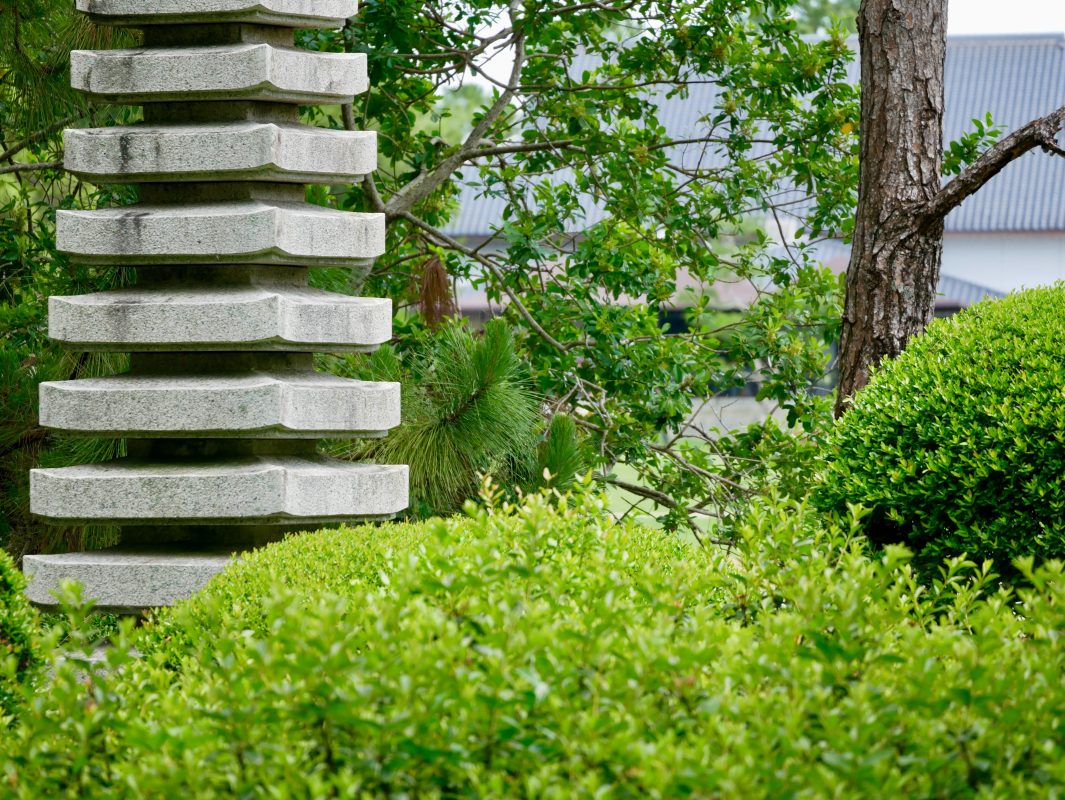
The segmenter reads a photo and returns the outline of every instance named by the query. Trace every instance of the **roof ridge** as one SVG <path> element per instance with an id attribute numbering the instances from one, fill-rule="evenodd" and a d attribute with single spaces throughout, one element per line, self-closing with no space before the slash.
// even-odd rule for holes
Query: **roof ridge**
<path id="1" fill-rule="evenodd" d="M 987 45 L 999 42 L 1006 44 L 1015 44 L 1019 42 L 1025 42 L 1033 44 L 1039 42 L 1051 42 L 1059 45 L 1065 45 L 1065 32 L 1055 31 L 1050 31 L 1042 33 L 1000 33 L 947 35 L 948 44 L 975 45 Z"/>
<path id="2" fill-rule="evenodd" d="M 947 39 L 948 45 L 986 45 L 999 43 L 1008 44 L 1027 43 L 1031 44 L 1051 42 L 1065 47 L 1065 31 L 1048 31 L 1046 32 L 995 33 L 965 34 L 948 34 Z M 849 46 L 858 44 L 858 37 L 855 33 L 845 39 Z M 828 37 L 820 34 L 802 37 L 811 41 L 818 41 Z"/>

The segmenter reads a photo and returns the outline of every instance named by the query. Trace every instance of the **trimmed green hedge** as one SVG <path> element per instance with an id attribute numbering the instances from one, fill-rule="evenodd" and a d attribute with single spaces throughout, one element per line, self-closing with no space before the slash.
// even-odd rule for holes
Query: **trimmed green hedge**
<path id="1" fill-rule="evenodd" d="M 16 712 L 20 684 L 24 683 L 42 658 L 38 648 L 38 623 L 36 613 L 25 598 L 25 579 L 9 555 L 0 549 L 0 731 L 4 726 L 4 718 Z"/>
<path id="2" fill-rule="evenodd" d="M 397 559 L 416 551 L 430 536 L 434 523 L 397 523 L 328 530 L 288 537 L 284 541 L 257 551 L 215 577 L 205 591 L 185 602 L 179 612 L 164 610 L 151 619 L 145 630 L 145 640 L 140 647 L 146 651 L 164 653 L 172 666 L 177 666 L 187 654 L 208 647 L 220 631 L 266 634 L 269 626 L 266 605 L 282 594 L 294 609 L 317 603 L 324 595 L 346 596 L 380 586 L 384 576 L 394 571 Z"/>
<path id="3" fill-rule="evenodd" d="M 658 533 L 607 523 L 600 501 L 551 502 L 539 496 L 518 509 L 488 508 L 467 519 L 308 534 L 251 555 L 191 602 L 160 615 L 139 639 L 125 629 L 105 671 L 72 662 L 52 663 L 53 681 L 16 728 L 0 739 L 0 785 L 14 797 L 142 798 L 395 797 L 673 798 L 678 797 L 1046 797 L 1065 790 L 1065 656 L 1059 636 L 1065 624 L 1065 583 L 1059 563 L 1031 576 L 1032 586 L 1018 596 L 983 593 L 991 579 L 956 562 L 945 579 L 921 590 L 900 547 L 868 559 L 854 524 L 827 528 L 803 505 L 758 506 L 742 529 L 743 543 L 729 554 L 690 549 Z M 140 660 L 127 655 L 132 642 L 144 649 Z"/>
<path id="4" fill-rule="evenodd" d="M 949 319 L 936 320 L 897 357 L 881 366 L 836 425 L 828 443 L 823 481 L 814 498 L 820 507 L 845 512 L 849 502 L 871 509 L 864 528 L 874 542 L 904 542 L 917 553 L 918 563 L 935 566 L 947 557 L 967 553 L 977 560 L 992 559 L 1000 571 L 1009 572 L 1011 559 L 1032 554 L 1038 559 L 1065 557 L 1065 284 L 1018 293 L 1001 300 L 983 302 Z"/>

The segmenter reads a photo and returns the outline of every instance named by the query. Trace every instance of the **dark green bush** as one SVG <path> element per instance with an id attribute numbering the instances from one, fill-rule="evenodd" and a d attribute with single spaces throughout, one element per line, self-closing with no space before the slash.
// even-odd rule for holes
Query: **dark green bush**
<path id="1" fill-rule="evenodd" d="M 935 566 L 946 557 L 966 553 L 979 560 L 992 559 L 998 569 L 1008 571 L 1011 559 L 1031 554 L 1038 559 L 1065 558 L 1065 289 L 1065 285 L 1024 291 L 1001 300 L 981 303 L 951 318 L 934 321 L 899 357 L 882 365 L 837 424 L 829 440 L 824 481 L 815 496 L 820 507 L 845 511 L 848 502 L 870 508 L 865 529 L 874 542 L 903 542 L 917 553 L 918 563 Z"/>
<path id="2" fill-rule="evenodd" d="M 755 508 L 737 551 L 719 555 L 683 547 L 660 534 L 606 523 L 598 502 L 552 504 L 536 497 L 520 509 L 488 508 L 467 519 L 308 534 L 252 554 L 190 603 L 160 615 L 139 641 L 122 632 L 105 670 L 67 661 L 53 664 L 52 681 L 10 735 L 0 738 L 0 786 L 12 797 L 408 797 L 668 798 L 683 797 L 1051 797 L 1065 789 L 1065 654 L 1059 640 L 1065 621 L 1065 586 L 1060 563 L 1046 566 L 1020 595 L 984 595 L 990 577 L 955 562 L 941 580 L 920 591 L 902 548 L 891 547 L 876 561 L 866 557 L 855 526 L 822 528 L 802 505 Z M 138 661 L 126 649 L 136 641 L 145 652 Z"/>
<path id="3" fill-rule="evenodd" d="M 40 661 L 41 657 L 38 651 L 38 622 L 34 611 L 24 596 L 25 580 L 13 561 L 6 553 L 0 550 L 0 729 L 4 728 L 4 718 L 15 713 L 18 696 L 18 686 L 25 681 Z"/>

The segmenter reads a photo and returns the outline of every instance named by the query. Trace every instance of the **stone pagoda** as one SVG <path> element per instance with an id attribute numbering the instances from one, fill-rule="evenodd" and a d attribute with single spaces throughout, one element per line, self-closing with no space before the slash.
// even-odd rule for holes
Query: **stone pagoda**
<path id="1" fill-rule="evenodd" d="M 32 471 L 31 510 L 47 523 L 120 526 L 122 544 L 112 551 L 25 557 L 31 599 L 45 605 L 62 579 L 77 579 L 102 608 L 132 611 L 173 602 L 194 592 L 237 551 L 280 538 L 284 532 L 355 520 L 385 520 L 407 507 L 407 466 L 358 465 L 318 455 L 318 438 L 383 436 L 400 422 L 399 384 L 362 382 L 314 372 L 313 352 L 370 351 L 391 337 L 391 300 L 346 296 L 308 288 L 308 267 L 363 267 L 384 251 L 385 220 L 382 214 L 342 212 L 305 203 L 305 184 L 351 184 L 376 168 L 376 134 L 322 129 L 299 123 L 299 106 L 345 104 L 368 88 L 365 55 L 305 51 L 294 47 L 295 28 L 338 28 L 356 12 L 356 0 L 77 0 L 77 8 L 97 24 L 142 29 L 142 48 L 71 53 L 71 84 L 97 102 L 142 106 L 143 122 L 132 126 L 65 131 L 65 168 L 88 183 L 137 184 L 140 202 L 126 207 L 57 213 L 57 246 L 79 264 L 134 268 L 135 288 L 50 299 L 49 335 L 73 350 L 131 352 L 130 372 L 110 377 L 43 383 L 40 388 L 40 424 L 72 434 L 123 438 L 128 455 L 112 462 Z"/>

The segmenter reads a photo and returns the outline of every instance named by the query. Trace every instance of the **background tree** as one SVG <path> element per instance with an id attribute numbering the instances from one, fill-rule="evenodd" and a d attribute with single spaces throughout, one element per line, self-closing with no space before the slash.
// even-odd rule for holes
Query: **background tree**
<path id="1" fill-rule="evenodd" d="M 762 397 L 785 408 L 790 422 L 814 436 L 831 409 L 823 391 L 810 391 L 826 370 L 826 349 L 839 335 L 838 281 L 808 253 L 812 234 L 793 240 L 793 231 L 838 230 L 854 207 L 856 93 L 844 78 L 849 53 L 839 33 L 813 43 L 800 38 L 788 0 L 613 0 L 606 2 L 451 0 L 367 2 L 343 30 L 302 32 L 299 43 L 312 49 L 366 52 L 372 89 L 348 107 L 306 112 L 314 124 L 378 130 L 381 169 L 361 184 L 309 189 L 310 201 L 340 208 L 383 212 L 388 220 L 388 254 L 363 273 L 320 270 L 313 279 L 319 286 L 396 298 L 396 345 L 423 330 L 424 288 L 472 282 L 503 310 L 546 416 L 566 411 L 588 437 L 598 475 L 669 527 L 699 528 L 741 506 L 748 493 L 796 472 L 813 439 L 793 438 L 772 423 L 733 435 L 690 421 L 693 408 L 718 392 L 742 388 L 756 371 Z M 61 118 L 31 123 L 17 115 L 3 118 L 5 140 L 26 145 L 5 157 L 9 165 L 37 160 L 50 166 L 17 173 L 20 189 L 4 215 L 18 286 L 5 302 L 20 357 L 11 361 L 2 391 L 25 407 L 5 432 L 12 498 L 19 496 L 26 469 L 59 442 L 35 425 L 32 387 L 53 358 L 69 371 L 89 368 L 52 349 L 44 334 L 44 295 L 101 288 L 127 277 L 114 271 L 73 270 L 53 252 L 52 215 L 55 206 L 113 203 L 123 192 L 101 194 L 58 173 Z M 45 109 L 66 79 L 60 41 L 43 33 L 73 26 L 70 4 L 56 0 L 17 0 L 4 6 L 0 18 L 27 46 L 25 59 L 2 52 L 4 107 Z M 443 230 L 462 183 L 505 201 L 506 210 L 493 246 L 456 239 Z M 756 301 L 747 312 L 725 319 L 713 311 L 714 292 L 728 282 L 747 284 Z M 664 97 L 698 99 L 698 118 L 682 130 L 659 115 Z M 662 324 L 677 299 L 691 305 L 685 331 Z M 468 124 L 450 130 L 448 112 L 463 105 L 472 111 Z M 32 530 L 18 502 L 8 518 L 11 528 Z M 62 111 L 84 126 L 88 110 Z M 434 309 L 449 308 L 435 290 Z M 440 98 L 459 91 L 449 109 Z"/>
<path id="2" fill-rule="evenodd" d="M 1053 155 L 1065 155 L 1057 140 L 1065 119 L 1065 106 L 1031 122 L 993 144 L 962 169 L 957 157 L 948 160 L 949 169 L 958 173 L 944 184 L 943 122 L 947 0 L 862 0 L 859 22 L 861 68 L 860 185 L 851 256 L 846 282 L 846 297 L 841 340 L 836 415 L 844 413 L 849 397 L 868 383 L 869 370 L 883 359 L 899 354 L 910 337 L 924 329 L 933 316 L 941 263 L 945 216 L 1016 158 L 1037 147 Z M 985 137 L 969 138 L 970 148 Z"/>
<path id="3" fill-rule="evenodd" d="M 800 33 L 824 33 L 831 29 L 834 23 L 838 20 L 850 34 L 855 32 L 860 0 L 799 0 L 793 4 L 793 13 Z"/>

